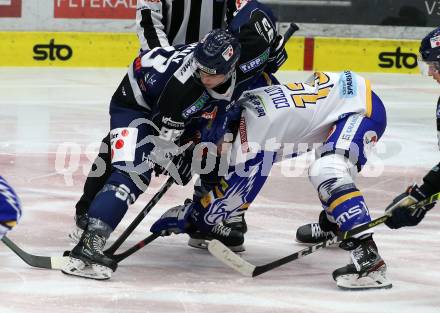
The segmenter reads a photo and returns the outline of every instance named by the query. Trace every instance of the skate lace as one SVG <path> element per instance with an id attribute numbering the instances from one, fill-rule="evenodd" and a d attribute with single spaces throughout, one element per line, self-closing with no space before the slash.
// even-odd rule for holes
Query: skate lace
<path id="1" fill-rule="evenodd" d="M 319 238 L 324 235 L 326 235 L 326 231 L 325 233 L 320 227 L 318 223 L 312 223 L 311 226 L 311 233 L 313 238 Z"/>
<path id="2" fill-rule="evenodd" d="M 362 246 L 360 246 L 358 247 L 352 251 L 353 258 L 358 262 L 364 257 L 365 253 L 364 252 L 364 248 L 363 250 Z"/>
<path id="3" fill-rule="evenodd" d="M 104 254 L 103 253 L 102 251 L 105 244 L 105 238 L 98 235 L 93 235 L 95 236 L 89 236 L 88 241 L 87 239 L 89 247 L 100 254 Z"/>
<path id="4" fill-rule="evenodd" d="M 224 225 L 218 224 L 214 226 L 211 232 L 224 237 L 230 236 L 229 235 L 231 231 L 231 228 L 223 226 Z"/>
<path id="5" fill-rule="evenodd" d="M 225 222 L 230 224 L 231 223 L 238 223 L 242 222 L 242 216 L 238 215 L 240 216 L 237 216 L 231 217 L 226 220 L 225 221 Z"/>

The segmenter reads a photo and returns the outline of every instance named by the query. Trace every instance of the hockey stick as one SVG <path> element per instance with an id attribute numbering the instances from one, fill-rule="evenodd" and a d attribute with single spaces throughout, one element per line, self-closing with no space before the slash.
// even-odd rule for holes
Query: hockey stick
<path id="1" fill-rule="evenodd" d="M 286 43 L 289 39 L 295 32 L 299 30 L 299 28 L 294 22 L 290 23 L 289 27 L 286 31 L 283 36 L 284 42 L 285 45 Z"/>
<path id="2" fill-rule="evenodd" d="M 8 238 L 4 236 L 1 241 L 26 263 L 30 266 L 40 268 L 60 270 L 68 259 L 68 255 L 70 251 L 65 251 L 63 256 L 41 256 L 30 254 L 19 247 Z M 174 181 L 171 177 L 166 182 L 139 214 L 136 218 L 110 248 L 105 251 L 108 255 L 110 250 L 114 252 L 109 254 L 112 255 L 132 232 L 160 199 L 167 190 L 171 187 Z M 120 254 L 115 255 L 117 261 L 122 260 L 149 243 L 158 237 L 153 234 L 126 251 Z"/>
<path id="3" fill-rule="evenodd" d="M 127 228 L 113 244 L 107 249 L 103 252 L 107 255 L 112 256 L 115 252 L 140 223 L 156 204 L 166 192 L 174 183 L 174 180 L 171 176 L 164 184 L 161 188 L 144 208 Z"/>
<path id="4" fill-rule="evenodd" d="M 350 230 L 339 234 L 333 238 L 316 244 L 284 257 L 263 265 L 256 266 L 248 262 L 232 251 L 218 240 L 213 240 L 208 244 L 208 249 L 212 255 L 228 266 L 244 275 L 245 276 L 254 277 L 293 261 L 301 258 L 319 250 L 338 243 L 364 231 L 370 229 L 383 223 L 391 216 L 392 212 L 388 212 L 388 213 L 366 224 L 361 225 Z M 426 199 L 415 204 L 408 209 L 413 210 L 435 202 L 440 199 L 440 192 L 439 192 Z"/>
<path id="5" fill-rule="evenodd" d="M 9 248 L 27 264 L 33 267 L 40 268 L 57 270 L 61 270 L 66 261 L 70 258 L 68 256 L 70 251 L 65 251 L 63 256 L 41 256 L 30 254 L 23 250 L 8 238 L 6 236 L 2 238 L 2 242 Z M 118 254 L 112 256 L 118 263 L 150 243 L 160 236 L 159 234 L 152 234 L 147 237 L 122 253 Z"/>
<path id="6" fill-rule="evenodd" d="M 62 256 L 51 256 L 53 257 L 33 255 L 26 252 L 16 245 L 15 243 L 5 236 L 2 238 L 2 242 L 9 248 L 27 264 L 33 267 L 49 269 L 55 269 L 60 270 L 64 264 L 68 257 Z"/>
<path id="7" fill-rule="evenodd" d="M 119 263 L 120 262 L 150 243 L 159 237 L 161 235 L 157 233 L 153 233 L 133 246 L 122 253 L 113 255 L 112 257 L 115 261 Z"/>

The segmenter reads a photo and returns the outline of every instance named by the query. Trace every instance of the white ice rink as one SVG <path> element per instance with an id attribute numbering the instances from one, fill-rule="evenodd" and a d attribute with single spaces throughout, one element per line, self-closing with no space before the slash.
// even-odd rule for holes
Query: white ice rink
<path id="1" fill-rule="evenodd" d="M 277 312 L 304 313 L 440 313 L 440 210 L 437 205 L 419 227 L 392 231 L 384 226 L 377 227 L 375 237 L 381 253 L 388 266 L 388 276 L 394 286 L 391 290 L 348 292 L 338 290 L 331 276 L 333 270 L 347 263 L 348 253 L 336 248 L 325 249 L 255 278 L 246 278 L 221 264 L 207 252 L 188 247 L 186 235 L 160 238 L 121 263 L 111 280 L 102 282 L 66 276 L 57 271 L 34 269 L 24 263 L 4 245 L 0 244 L 0 313 L 26 313 L 45 312 L 92 313 L 236 312 L 262 313 Z M 17 190 L 22 199 L 24 214 L 20 223 L 8 236 L 28 252 L 43 255 L 56 255 L 71 247 L 67 235 L 73 224 L 74 205 L 79 198 L 88 168 L 100 141 L 108 129 L 108 103 L 125 70 L 79 69 L 2 68 L 0 72 L 0 172 Z M 435 124 L 435 110 L 440 87 L 428 78 L 417 75 L 403 75 L 365 74 L 372 80 L 373 88 L 382 99 L 388 109 L 388 126 L 372 165 L 357 184 L 364 193 L 372 217 L 380 216 L 388 202 L 413 181 L 419 181 L 430 167 L 439 162 Z M 294 252 L 304 247 L 294 241 L 296 228 L 305 223 L 316 220 L 320 210 L 319 201 L 305 175 L 304 162 L 297 162 L 301 178 L 281 176 L 281 165 L 275 166 L 266 186 L 247 213 L 246 251 L 241 255 L 255 264 L 262 264 Z M 191 195 L 191 187 L 173 186 L 123 246 L 128 247 L 146 236 L 153 221 L 167 209 Z M 117 230 L 117 235 L 128 225 L 156 191 L 163 181 L 155 179 L 147 193 L 139 198 Z M 282 80 L 303 81 L 309 73 L 281 73 Z"/>

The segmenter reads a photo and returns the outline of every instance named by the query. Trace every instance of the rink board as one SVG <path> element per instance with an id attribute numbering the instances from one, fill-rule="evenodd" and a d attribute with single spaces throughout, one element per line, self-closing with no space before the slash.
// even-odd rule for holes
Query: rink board
<path id="1" fill-rule="evenodd" d="M 2 40 L 0 66 L 27 66 L 38 67 L 42 66 L 57 67 L 126 67 L 138 53 L 140 47 L 136 35 L 127 33 L 51 32 L 0 32 Z M 405 74 L 419 73 L 417 61 L 418 40 L 394 40 L 347 38 L 330 38 L 318 37 L 314 38 L 292 37 L 285 46 L 290 57 L 281 69 L 286 70 L 303 70 L 336 71 L 349 69 L 357 71 L 368 72 L 400 73 Z"/>

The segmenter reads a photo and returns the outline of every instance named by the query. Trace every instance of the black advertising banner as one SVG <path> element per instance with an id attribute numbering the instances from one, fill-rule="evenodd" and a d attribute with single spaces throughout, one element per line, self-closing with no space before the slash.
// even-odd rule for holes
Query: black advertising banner
<path id="1" fill-rule="evenodd" d="M 317 23 L 342 24 L 375 25 L 414 26 L 435 27 L 440 25 L 440 0 L 290 0 L 286 1 L 268 1 L 266 2 L 273 10 L 280 22 Z"/>

